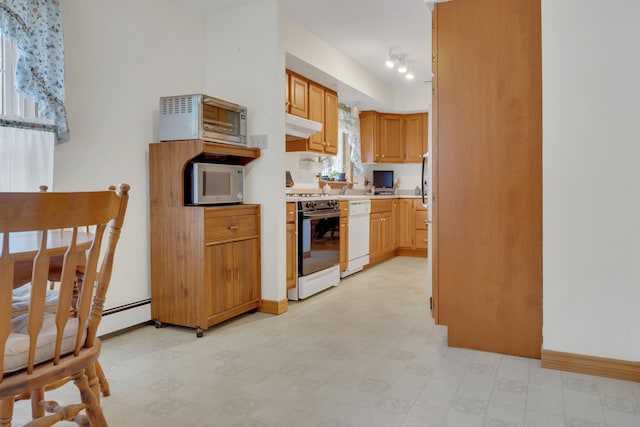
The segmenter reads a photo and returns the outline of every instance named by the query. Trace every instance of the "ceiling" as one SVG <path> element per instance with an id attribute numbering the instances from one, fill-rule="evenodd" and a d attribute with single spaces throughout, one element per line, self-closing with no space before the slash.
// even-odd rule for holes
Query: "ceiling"
<path id="1" fill-rule="evenodd" d="M 283 0 L 284 12 L 294 21 L 357 63 L 390 87 L 397 89 L 420 87 L 431 81 L 431 14 L 423 0 Z M 409 81 L 394 69 L 387 68 L 384 63 L 390 52 L 406 55 L 408 65 L 413 68 L 415 78 Z M 345 90 L 338 84 L 341 102 L 356 104 L 367 108 L 368 101 L 354 91 Z"/>
<path id="2" fill-rule="evenodd" d="M 431 81 L 431 13 L 424 0 L 281 0 L 285 15 L 351 59 L 391 88 L 398 90 L 422 87 Z M 323 85 L 338 90 L 341 102 L 365 109 L 390 110 L 393 106 L 383 105 L 327 75 L 316 68 L 287 54 L 287 67 Z M 389 51 L 406 56 L 408 63 L 412 68 L 415 76 L 414 80 L 408 80 L 399 74 L 396 69 L 388 69 L 384 64 L 389 55 Z M 256 0 L 184 0 L 186 4 L 190 4 L 205 10 L 218 10 L 222 7 L 228 7 L 251 3 Z M 431 3 L 445 0 L 427 0 Z"/>

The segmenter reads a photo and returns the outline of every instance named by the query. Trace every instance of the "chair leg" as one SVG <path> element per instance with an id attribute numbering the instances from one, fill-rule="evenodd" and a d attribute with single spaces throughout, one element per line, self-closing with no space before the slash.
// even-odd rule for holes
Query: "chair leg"
<path id="1" fill-rule="evenodd" d="M 75 384 L 78 388 L 80 392 L 82 403 L 86 405 L 85 412 L 90 421 L 92 427 L 108 427 L 108 426 L 101 407 L 94 393 L 89 386 L 87 377 L 83 371 L 71 375 Z"/>
<path id="2" fill-rule="evenodd" d="M 98 360 L 96 360 L 95 365 L 96 370 L 96 374 L 98 378 L 99 383 L 101 392 L 104 397 L 110 396 L 110 390 L 109 383 L 103 370 Z"/>
<path id="3" fill-rule="evenodd" d="M 85 373 L 88 383 L 89 387 L 92 391 L 96 397 L 99 405 L 100 401 L 100 386 L 96 371 L 95 362 L 86 368 Z"/>
<path id="4" fill-rule="evenodd" d="M 11 425 L 13 415 L 14 399 L 13 397 L 8 397 L 0 400 L 0 427 L 10 427 Z"/>
<path id="5" fill-rule="evenodd" d="M 44 398 L 44 389 L 36 389 L 31 391 L 31 397 L 30 395 L 31 402 L 32 418 L 35 419 L 43 417 L 45 413 L 44 407 L 40 403 Z"/>

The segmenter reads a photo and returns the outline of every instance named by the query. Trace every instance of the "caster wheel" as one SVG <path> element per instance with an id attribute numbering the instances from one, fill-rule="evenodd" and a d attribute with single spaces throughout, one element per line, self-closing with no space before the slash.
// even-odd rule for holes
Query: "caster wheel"
<path id="1" fill-rule="evenodd" d="M 156 320 L 154 323 L 156 329 L 164 328 L 163 327 L 163 326 L 162 322 Z"/>
<path id="2" fill-rule="evenodd" d="M 198 327 L 196 329 L 196 337 L 199 338 L 203 337 L 203 332 L 202 328 Z"/>

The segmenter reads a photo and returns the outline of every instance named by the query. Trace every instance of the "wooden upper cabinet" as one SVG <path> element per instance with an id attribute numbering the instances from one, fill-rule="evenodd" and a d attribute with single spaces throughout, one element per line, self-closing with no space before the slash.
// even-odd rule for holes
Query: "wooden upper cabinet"
<path id="1" fill-rule="evenodd" d="M 309 119 L 317 122 L 324 123 L 325 113 L 325 91 L 323 87 L 313 82 L 309 82 Z M 323 130 L 310 136 L 308 140 L 308 149 L 322 152 L 324 148 L 326 126 L 323 125 Z"/>
<path id="2" fill-rule="evenodd" d="M 428 114 L 412 114 L 403 117 L 403 138 L 405 142 L 405 162 L 418 163 L 422 161 L 422 155 L 428 151 L 427 135 L 428 125 Z"/>
<path id="3" fill-rule="evenodd" d="M 394 114 L 383 114 L 380 118 L 380 162 L 385 163 L 402 163 L 404 160 L 404 144 L 402 138 L 403 135 L 402 128 L 403 123 L 402 116 Z"/>
<path id="4" fill-rule="evenodd" d="M 308 80 L 291 72 L 287 72 L 288 91 L 287 92 L 287 112 L 294 115 L 305 118 L 308 118 L 309 114 L 309 108 L 308 91 L 309 84 Z"/>
<path id="5" fill-rule="evenodd" d="M 375 163 L 379 162 L 379 151 L 378 147 L 379 133 L 379 125 L 378 127 L 379 114 L 373 111 L 362 111 L 360 114 L 360 127 L 361 149 L 361 157 L 363 162 L 368 163 Z"/>
<path id="6" fill-rule="evenodd" d="M 297 151 L 305 151 L 323 153 L 334 155 L 338 153 L 338 96 L 336 92 L 287 70 L 288 85 L 287 86 L 288 112 L 324 124 L 321 132 L 316 133 L 305 139 L 287 136 L 286 151 L 290 152 Z M 304 90 L 305 114 L 295 112 L 298 102 L 302 103 L 303 93 Z M 294 101 L 297 97 L 301 101 Z M 296 89 L 298 93 L 294 93 Z"/>
<path id="7" fill-rule="evenodd" d="M 332 154 L 338 154 L 338 98 L 337 93 L 329 90 L 325 90 L 325 110 L 323 128 L 323 132 L 325 136 L 325 140 L 326 144 L 324 148 L 325 153 Z"/>
<path id="8" fill-rule="evenodd" d="M 404 115 L 400 114 L 384 114 L 373 111 L 363 111 L 360 116 L 361 138 L 361 156 L 364 163 L 418 163 L 422 161 L 422 155 L 428 151 L 427 133 L 428 129 L 428 113 L 421 113 Z"/>

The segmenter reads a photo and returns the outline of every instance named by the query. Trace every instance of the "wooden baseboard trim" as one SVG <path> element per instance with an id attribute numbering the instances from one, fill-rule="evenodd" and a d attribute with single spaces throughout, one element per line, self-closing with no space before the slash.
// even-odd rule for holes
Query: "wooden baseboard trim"
<path id="1" fill-rule="evenodd" d="M 284 299 L 279 301 L 263 300 L 261 305 L 258 311 L 270 314 L 280 315 L 288 310 L 288 299 Z"/>
<path id="2" fill-rule="evenodd" d="M 541 366 L 544 368 L 554 369 L 586 374 L 606 377 L 631 381 L 640 382 L 640 362 L 635 362 L 575 354 L 552 351 L 543 349 L 541 355 Z"/>
<path id="3" fill-rule="evenodd" d="M 416 249 L 398 248 L 395 252 L 396 257 L 397 256 L 403 256 L 412 257 L 427 258 L 428 254 L 426 249 Z"/>

